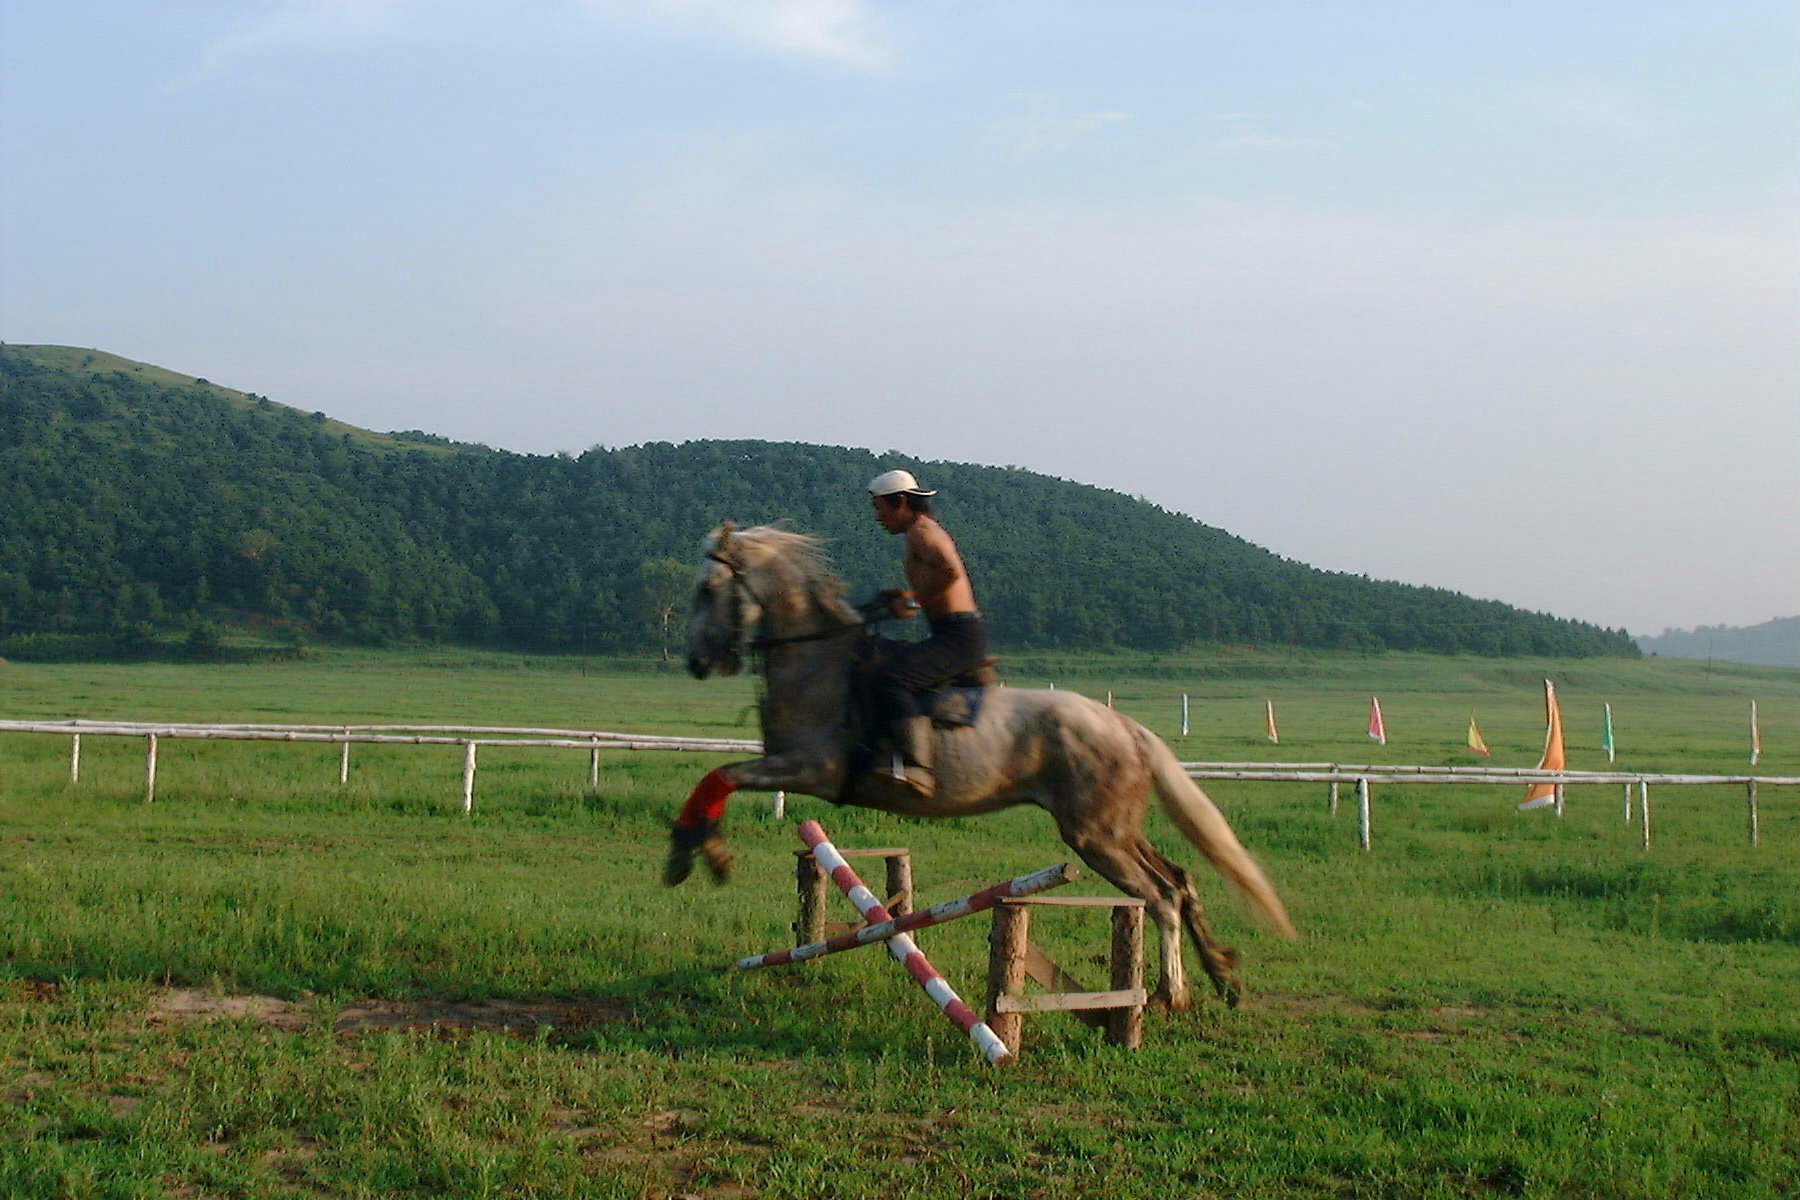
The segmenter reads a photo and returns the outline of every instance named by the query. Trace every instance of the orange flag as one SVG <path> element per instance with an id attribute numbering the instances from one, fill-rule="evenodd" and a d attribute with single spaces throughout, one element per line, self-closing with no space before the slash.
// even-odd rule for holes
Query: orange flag
<path id="1" fill-rule="evenodd" d="M 1538 770 L 1562 771 L 1566 769 L 1566 763 L 1560 712 L 1553 683 L 1549 679 L 1544 680 L 1547 729 L 1545 747 Z M 1524 800 L 1516 806 L 1521 810 L 1534 809 L 1554 803 L 1555 787 L 1551 782 L 1531 784 Z"/>
<path id="2" fill-rule="evenodd" d="M 1475 753 L 1482 755 L 1491 755 L 1490 750 L 1483 739 L 1476 722 L 1475 714 L 1471 713 L 1468 730 L 1467 741 L 1468 748 Z"/>
<path id="3" fill-rule="evenodd" d="M 1273 744 L 1280 744 L 1273 709 L 1272 700 L 1266 701 L 1265 734 L 1269 742 Z"/>

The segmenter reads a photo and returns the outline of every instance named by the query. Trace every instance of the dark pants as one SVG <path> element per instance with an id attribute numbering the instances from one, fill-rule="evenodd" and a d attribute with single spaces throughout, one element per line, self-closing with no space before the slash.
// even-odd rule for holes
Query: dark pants
<path id="1" fill-rule="evenodd" d="M 921 642 L 899 642 L 884 638 L 880 640 L 881 662 L 873 684 L 883 719 L 891 721 L 923 715 L 916 695 L 980 665 L 988 656 L 988 641 L 984 623 L 978 613 L 958 613 L 930 621 L 930 636 Z"/>

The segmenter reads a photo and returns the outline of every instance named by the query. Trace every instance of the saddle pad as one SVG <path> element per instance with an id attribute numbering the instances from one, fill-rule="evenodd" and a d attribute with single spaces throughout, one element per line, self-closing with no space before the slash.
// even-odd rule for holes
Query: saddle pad
<path id="1" fill-rule="evenodd" d="M 947 686 L 923 696 L 935 725 L 941 727 L 966 727 L 976 724 L 988 689 L 984 687 Z"/>

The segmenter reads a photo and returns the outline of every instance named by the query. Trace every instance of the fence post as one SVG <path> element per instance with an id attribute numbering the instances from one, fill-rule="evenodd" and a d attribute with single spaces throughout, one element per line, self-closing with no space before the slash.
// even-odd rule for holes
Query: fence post
<path id="1" fill-rule="evenodd" d="M 1329 785 L 1328 807 L 1329 815 L 1335 817 L 1338 811 L 1339 803 L 1339 781 L 1334 777 Z M 1338 768 L 1333 764 L 1332 771 L 1335 777 Z"/>
<path id="2" fill-rule="evenodd" d="M 1357 784 L 1359 819 L 1359 839 L 1361 847 L 1365 852 L 1370 850 L 1371 845 L 1370 795 L 1368 779 L 1359 777 Z"/>
<path id="3" fill-rule="evenodd" d="M 1623 787 L 1623 815 L 1625 823 L 1629 824 L 1632 820 L 1633 813 L 1632 788 L 1630 783 L 1625 783 Z"/>
<path id="4" fill-rule="evenodd" d="M 466 814 L 472 813 L 474 780 L 476 771 L 477 747 L 475 741 L 465 741 L 463 744 L 465 749 L 462 788 L 462 811 Z"/>
<path id="5" fill-rule="evenodd" d="M 1759 839 L 1759 821 L 1757 791 L 1757 783 L 1754 779 L 1747 782 L 1747 802 L 1748 842 L 1751 847 L 1757 847 Z"/>
<path id="6" fill-rule="evenodd" d="M 344 739 L 341 745 L 339 764 L 339 774 L 338 781 L 340 786 L 347 785 L 349 771 L 350 749 L 351 744 L 349 739 L 350 735 L 347 727 L 342 730 Z"/>
<path id="7" fill-rule="evenodd" d="M 81 735 L 78 733 L 71 736 L 70 781 L 73 784 L 79 782 L 80 767 Z"/>
<path id="8" fill-rule="evenodd" d="M 1647 781 L 1640 779 L 1638 783 L 1639 795 L 1639 804 L 1642 826 L 1642 848 L 1647 851 L 1651 848 L 1651 816 Z"/>
<path id="9" fill-rule="evenodd" d="M 783 818 L 785 814 L 785 806 L 786 798 L 785 791 L 778 790 L 773 794 L 772 803 L 772 814 L 774 818 L 779 819 Z"/>
<path id="10" fill-rule="evenodd" d="M 1188 737 L 1190 728 L 1189 715 L 1189 695 L 1183 692 L 1181 703 L 1181 713 L 1180 736 L 1184 738 Z"/>
<path id="11" fill-rule="evenodd" d="M 599 738 L 593 738 L 590 750 L 590 760 L 589 783 L 590 789 L 597 790 L 599 779 L 599 765 L 600 761 Z"/>
<path id="12" fill-rule="evenodd" d="M 1564 782 L 1558 781 L 1553 785 L 1554 809 L 1556 817 L 1560 819 L 1564 816 L 1565 786 Z"/>
<path id="13" fill-rule="evenodd" d="M 146 786 L 145 803 L 153 802 L 155 794 L 158 740 L 155 733 L 147 734 L 146 769 Z"/>

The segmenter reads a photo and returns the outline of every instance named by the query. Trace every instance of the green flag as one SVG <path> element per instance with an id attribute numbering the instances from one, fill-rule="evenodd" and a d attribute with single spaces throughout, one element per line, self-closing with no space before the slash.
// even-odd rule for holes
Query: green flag
<path id="1" fill-rule="evenodd" d="M 1609 764 L 1615 761 L 1615 748 L 1612 717 L 1610 703 L 1605 703 L 1604 708 L 1604 720 L 1602 740 L 1602 747 L 1606 752 Z"/>

